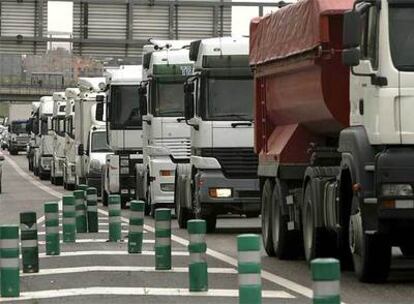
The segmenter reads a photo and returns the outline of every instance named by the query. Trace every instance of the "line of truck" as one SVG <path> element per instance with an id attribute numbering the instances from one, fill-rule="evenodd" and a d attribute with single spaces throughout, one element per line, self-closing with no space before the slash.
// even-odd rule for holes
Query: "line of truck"
<path id="1" fill-rule="evenodd" d="M 156 207 L 174 208 L 180 228 L 185 228 L 189 218 L 204 218 L 209 232 L 214 232 L 218 216 L 230 213 L 256 217 L 261 214 L 263 244 L 268 255 L 284 259 L 304 258 L 309 262 L 317 257 L 334 256 L 339 258 L 343 268 L 353 268 L 361 282 L 382 282 L 389 273 L 392 246 L 399 247 L 405 256 L 414 256 L 414 248 L 410 232 L 414 225 L 414 140 L 414 126 L 409 114 L 414 100 L 413 83 L 414 62 L 411 19 L 414 13 L 414 4 L 407 0 L 301 0 L 264 17 L 252 19 L 250 37 L 226 37 L 187 41 L 153 41 L 143 49 L 142 66 L 124 66 L 107 69 L 102 78 L 80 78 L 78 89 L 67 89 L 60 101 L 45 96 L 31 118 L 32 132 L 29 165 L 41 178 L 52 169 L 53 183 L 61 177 L 66 189 L 84 183 L 98 187 L 104 206 L 110 194 L 120 194 L 123 208 L 134 198 L 146 201 L 146 214 L 153 215 Z M 64 118 L 60 108 L 64 100 L 66 108 Z"/>

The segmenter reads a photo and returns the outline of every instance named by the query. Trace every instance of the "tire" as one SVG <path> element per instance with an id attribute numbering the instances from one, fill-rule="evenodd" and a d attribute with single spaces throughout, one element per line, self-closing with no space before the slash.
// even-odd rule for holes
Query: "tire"
<path id="1" fill-rule="evenodd" d="M 272 201 L 271 201 L 274 184 L 272 180 L 267 179 L 264 184 L 262 191 L 261 208 L 261 221 L 262 233 L 263 245 L 266 252 L 269 256 L 275 256 L 275 251 L 273 246 L 272 227 L 273 223 L 272 218 Z"/>
<path id="2" fill-rule="evenodd" d="M 204 219 L 206 222 L 206 232 L 209 233 L 214 233 L 216 229 L 217 217 L 215 214 L 211 214 L 204 217 Z"/>
<path id="3" fill-rule="evenodd" d="M 108 205 L 108 195 L 105 189 L 103 189 L 102 192 L 102 205 L 107 207 Z"/>
<path id="4" fill-rule="evenodd" d="M 75 184 L 71 184 L 67 183 L 66 186 L 67 186 L 67 190 L 71 191 L 75 190 Z"/>
<path id="5" fill-rule="evenodd" d="M 10 149 L 9 151 L 10 155 L 17 155 L 18 154 L 17 150 L 13 149 Z"/>
<path id="6" fill-rule="evenodd" d="M 63 177 L 55 177 L 55 185 L 61 186 L 63 183 Z"/>
<path id="7" fill-rule="evenodd" d="M 408 244 L 406 245 L 402 245 L 401 244 L 400 249 L 402 253 L 405 257 L 414 257 L 414 246 L 412 244 Z"/>
<path id="8" fill-rule="evenodd" d="M 303 228 L 303 240 L 305 259 L 309 263 L 316 258 L 333 256 L 332 250 L 336 248 L 335 244 L 332 244 L 329 239 L 328 234 L 325 229 L 316 227 L 316 219 L 317 215 L 315 213 L 316 203 L 317 199 L 312 186 L 312 181 L 309 181 L 306 186 L 304 195 L 303 200 L 302 218 Z"/>
<path id="9" fill-rule="evenodd" d="M 256 218 L 260 215 L 260 211 L 252 211 L 250 212 L 246 212 L 245 214 L 247 219 L 248 218 Z"/>
<path id="10" fill-rule="evenodd" d="M 357 214 L 351 216 L 349 228 L 350 237 L 349 238 L 350 246 L 353 258 L 355 272 L 358 278 L 361 282 L 374 283 L 386 282 L 389 272 L 391 260 L 391 246 L 386 236 L 382 235 L 371 235 L 363 233 L 362 219 L 359 211 Z"/>
<path id="11" fill-rule="evenodd" d="M 187 222 L 190 218 L 188 212 L 184 206 L 183 208 L 183 204 L 182 199 L 184 194 L 185 196 L 185 189 L 182 187 L 185 187 L 179 172 L 176 169 L 175 180 L 175 189 L 174 193 L 175 211 L 179 228 L 183 229 L 187 229 Z"/>
<path id="12" fill-rule="evenodd" d="M 277 180 L 272 194 L 272 216 L 273 222 L 271 235 L 275 254 L 279 259 L 284 260 L 296 258 L 299 256 L 302 250 L 301 245 L 300 232 L 297 230 L 288 231 L 288 223 L 289 219 L 287 215 L 284 214 L 283 209 L 288 191 L 287 185 L 283 181 Z"/>

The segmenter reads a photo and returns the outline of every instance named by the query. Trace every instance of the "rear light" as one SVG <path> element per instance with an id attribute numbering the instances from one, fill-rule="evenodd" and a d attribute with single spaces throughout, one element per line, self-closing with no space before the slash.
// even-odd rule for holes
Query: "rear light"
<path id="1" fill-rule="evenodd" d="M 232 197 L 232 189 L 230 188 L 210 188 L 209 191 L 209 196 L 215 198 L 227 198 Z"/>
<path id="2" fill-rule="evenodd" d="M 385 209 L 414 209 L 414 200 L 384 200 L 382 203 L 382 207 Z"/>
<path id="3" fill-rule="evenodd" d="M 175 175 L 174 174 L 174 172 L 170 170 L 161 170 L 160 172 L 160 176 L 166 177 L 171 176 Z"/>

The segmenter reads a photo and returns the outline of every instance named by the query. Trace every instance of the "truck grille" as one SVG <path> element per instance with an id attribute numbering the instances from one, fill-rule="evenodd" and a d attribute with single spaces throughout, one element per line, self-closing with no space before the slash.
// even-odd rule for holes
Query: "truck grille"
<path id="1" fill-rule="evenodd" d="M 189 138 L 165 138 L 161 139 L 154 139 L 152 143 L 156 146 L 160 146 L 167 147 L 170 151 L 171 152 L 174 159 L 181 160 L 189 159 L 191 154 L 191 142 Z"/>
<path id="2" fill-rule="evenodd" d="M 217 159 L 221 166 L 223 170 L 224 175 L 228 178 L 257 178 L 257 172 L 258 160 L 257 156 L 254 152 L 253 148 L 202 148 L 201 151 L 201 156 L 206 157 L 213 157 Z"/>

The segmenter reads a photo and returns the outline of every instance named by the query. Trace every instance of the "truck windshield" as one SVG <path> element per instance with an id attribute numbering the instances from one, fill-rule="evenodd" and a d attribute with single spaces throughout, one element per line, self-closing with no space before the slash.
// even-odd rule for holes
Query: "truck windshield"
<path id="1" fill-rule="evenodd" d="M 207 120 L 252 120 L 253 110 L 253 82 L 251 78 L 228 79 L 229 78 L 209 78 L 207 81 L 207 102 L 205 108 L 205 115 Z"/>
<path id="2" fill-rule="evenodd" d="M 390 37 L 391 51 L 393 62 L 396 68 L 402 71 L 414 71 L 414 51 L 413 53 L 414 45 L 414 6 L 409 7 L 396 4 L 390 7 L 389 15 L 390 21 Z"/>
<path id="3" fill-rule="evenodd" d="M 154 103 L 152 103 L 152 112 L 154 116 L 172 117 L 179 116 L 183 116 L 184 110 L 184 99 L 183 82 L 173 83 L 157 82 L 155 87 L 156 87 L 154 94 L 155 94 Z"/>
<path id="4" fill-rule="evenodd" d="M 21 133 L 26 133 L 26 127 L 27 123 L 25 122 L 15 122 L 17 123 L 12 123 L 11 128 L 12 133 L 18 134 Z"/>
<path id="5" fill-rule="evenodd" d="M 92 135 L 91 148 L 91 152 L 110 152 L 111 150 L 107 143 L 106 134 L 106 132 L 93 132 Z"/>
<path id="6" fill-rule="evenodd" d="M 142 124 L 142 116 L 140 112 L 138 100 L 138 85 L 121 85 L 117 86 L 111 86 L 111 92 L 110 107 L 109 111 L 110 115 L 111 129 L 128 129 L 141 128 Z"/>

